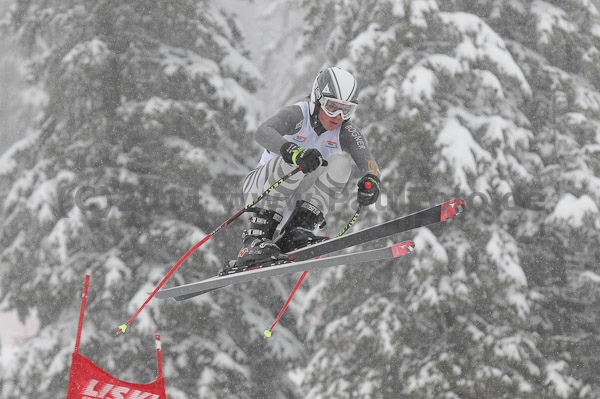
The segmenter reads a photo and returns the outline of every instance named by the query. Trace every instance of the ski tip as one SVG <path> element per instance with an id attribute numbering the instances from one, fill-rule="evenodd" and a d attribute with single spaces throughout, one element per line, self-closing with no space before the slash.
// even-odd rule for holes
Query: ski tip
<path id="1" fill-rule="evenodd" d="M 440 221 L 444 222 L 445 221 L 449 221 L 458 214 L 462 213 L 467 204 L 465 200 L 459 199 L 455 199 L 442 204 L 441 205 L 441 210 Z"/>
<path id="2" fill-rule="evenodd" d="M 398 257 L 403 256 L 413 251 L 416 244 L 412 241 L 407 241 L 395 245 L 391 247 L 393 256 Z"/>
<path id="3" fill-rule="evenodd" d="M 270 338 L 272 334 L 271 330 L 265 330 L 264 333 L 264 337 L 266 338 Z"/>

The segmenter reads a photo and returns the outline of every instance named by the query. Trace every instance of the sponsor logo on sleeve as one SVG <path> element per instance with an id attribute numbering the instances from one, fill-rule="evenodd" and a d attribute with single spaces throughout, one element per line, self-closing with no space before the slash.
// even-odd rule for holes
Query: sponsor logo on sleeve
<path id="1" fill-rule="evenodd" d="M 346 126 L 346 128 L 351 135 L 354 139 L 359 149 L 366 149 L 366 144 L 361 133 L 356 127 L 352 126 Z"/>
<path id="2" fill-rule="evenodd" d="M 376 176 L 379 176 L 379 169 L 378 165 L 375 161 L 371 160 L 369 160 L 368 163 L 368 168 L 369 172 Z"/>

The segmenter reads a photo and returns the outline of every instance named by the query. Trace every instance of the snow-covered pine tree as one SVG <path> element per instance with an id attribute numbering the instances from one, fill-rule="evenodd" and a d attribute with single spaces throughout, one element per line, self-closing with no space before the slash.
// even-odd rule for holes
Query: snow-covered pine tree
<path id="1" fill-rule="evenodd" d="M 303 373 L 306 397 L 509 398 L 539 398 L 595 397 L 597 376 L 593 374 L 597 317 L 589 313 L 597 300 L 597 217 L 587 218 L 573 210 L 597 211 L 598 137 L 597 10 L 587 1 L 552 2 L 536 1 L 371 1 L 304 2 L 307 12 L 306 44 L 326 47 L 327 64 L 336 64 L 355 72 L 363 89 L 357 116 L 382 167 L 385 211 L 362 218 L 398 215 L 459 195 L 471 202 L 462 221 L 414 232 L 418 250 L 410 261 L 365 268 L 350 268 L 314 288 L 303 323 L 317 323 L 308 329 L 313 357 Z M 570 246 L 566 236 L 576 231 L 582 242 Z M 560 287 L 544 276 L 553 274 L 562 282 Z M 564 217 L 581 222 L 565 228 Z M 560 209 L 561 198 L 566 201 L 572 213 Z"/>
<path id="2" fill-rule="evenodd" d="M 316 57 L 311 52 L 300 55 L 298 51 L 302 47 L 303 16 L 303 9 L 300 3 L 294 0 L 282 0 L 275 2 L 268 0 L 227 0 L 238 14 L 244 16 L 240 21 L 247 40 L 248 47 L 253 52 L 252 57 L 265 79 L 257 91 L 256 96 L 261 103 L 262 117 L 268 117 L 274 114 L 285 104 L 292 104 L 308 94 L 310 87 L 310 77 L 318 66 L 310 67 Z M 268 36 L 264 35 L 265 30 L 269 32 Z"/>
<path id="3" fill-rule="evenodd" d="M 508 36 L 514 39 L 510 47 L 534 89 L 535 100 L 524 110 L 535 134 L 532 144 L 541 158 L 543 167 L 536 178 L 536 184 L 527 191 L 521 191 L 524 198 L 531 197 L 527 212 L 522 212 L 522 221 L 515 229 L 517 238 L 522 244 L 522 265 L 527 275 L 530 287 L 536 294 L 529 328 L 540 336 L 538 347 L 548 362 L 543 366 L 547 385 L 561 397 L 600 398 L 600 379 L 595 371 L 598 367 L 598 335 L 600 327 L 597 310 L 600 295 L 599 236 L 600 216 L 598 205 L 600 201 L 600 17 L 599 6 L 587 1 L 535 1 L 520 9 L 504 7 L 490 19 L 492 26 L 502 27 L 503 14 L 513 12 L 521 21 Z"/>
<path id="4" fill-rule="evenodd" d="M 41 2 L 17 1 L 9 14 L 9 26 L 27 52 L 31 83 L 42 87 L 49 99 L 35 133 L 13 146 L 0 160 L 1 221 L 0 225 L 1 301 L 8 309 L 17 309 L 20 315 L 37 314 L 41 329 L 17 358 L 12 369 L 2 373 L 0 398 L 63 396 L 66 389 L 84 273 L 91 273 L 91 286 L 81 352 L 118 377 L 135 382 L 147 382 L 156 376 L 152 332 L 162 332 L 167 395 L 174 398 L 293 396 L 293 389 L 285 374 L 290 354 L 277 346 L 265 347 L 258 332 L 249 338 L 250 317 L 262 312 L 261 305 L 231 291 L 187 303 L 151 303 L 122 336 L 114 337 L 118 325 L 128 319 L 174 263 L 197 242 L 240 207 L 237 184 L 255 160 L 247 161 L 252 147 L 243 133 L 256 125 L 252 97 L 260 78 L 248 59 L 236 22 L 214 2 L 181 0 L 156 2 L 101 0 L 92 2 L 72 0 Z M 192 256 L 173 279 L 181 282 L 215 275 L 225 258 L 231 257 L 239 233 L 233 226 Z M 279 342 L 286 348 L 293 348 L 293 335 Z"/>
<path id="5" fill-rule="evenodd" d="M 36 109 L 35 105 L 44 99 L 33 95 L 37 94 L 35 90 L 31 90 L 26 93 L 21 92 L 25 84 L 21 64 L 21 60 L 16 55 L 15 47 L 5 36 L 0 39 L 0 72 L 0 86 L 2 89 L 0 93 L 0 140 L 0 154 L 5 151 L 16 141 L 24 136 L 26 130 L 24 126 L 31 116 L 35 114 Z M 0 15 L 3 15 L 7 6 L 0 1 Z M 31 103 L 32 99 L 35 103 Z"/>

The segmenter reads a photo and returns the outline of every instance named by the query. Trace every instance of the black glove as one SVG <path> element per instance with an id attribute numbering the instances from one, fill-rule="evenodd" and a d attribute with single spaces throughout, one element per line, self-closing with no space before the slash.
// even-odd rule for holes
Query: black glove
<path id="1" fill-rule="evenodd" d="M 380 183 L 380 180 L 378 176 L 369 173 L 359 180 L 358 185 L 358 190 L 357 199 L 359 204 L 363 206 L 368 206 L 374 204 L 377 200 L 379 196 L 380 191 L 379 187 Z"/>
<path id="2" fill-rule="evenodd" d="M 303 173 L 307 174 L 312 172 L 322 165 L 326 164 L 320 152 L 315 149 L 306 149 L 291 142 L 286 142 L 281 146 L 280 152 L 285 162 L 298 166 Z"/>

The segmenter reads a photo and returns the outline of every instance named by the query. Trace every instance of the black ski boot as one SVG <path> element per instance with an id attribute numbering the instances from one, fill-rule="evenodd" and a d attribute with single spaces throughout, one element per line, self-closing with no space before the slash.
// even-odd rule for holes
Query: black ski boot
<path id="1" fill-rule="evenodd" d="M 284 226 L 281 230 L 281 233 L 274 243 L 285 253 L 297 249 L 328 239 L 330 237 L 322 236 L 317 236 L 312 232 L 317 228 L 323 228 L 326 224 L 323 214 L 317 207 L 306 201 L 298 200 L 296 204 L 295 208 Z"/>
<path id="2" fill-rule="evenodd" d="M 275 231 L 282 219 L 281 215 L 274 211 L 258 208 L 254 208 L 254 213 L 249 219 L 248 229 L 243 232 L 243 244 L 236 261 L 230 261 L 230 264 L 219 273 L 220 276 L 241 272 L 254 267 L 264 267 L 265 264 L 277 263 L 279 261 L 284 261 L 289 259 L 272 240 Z"/>

